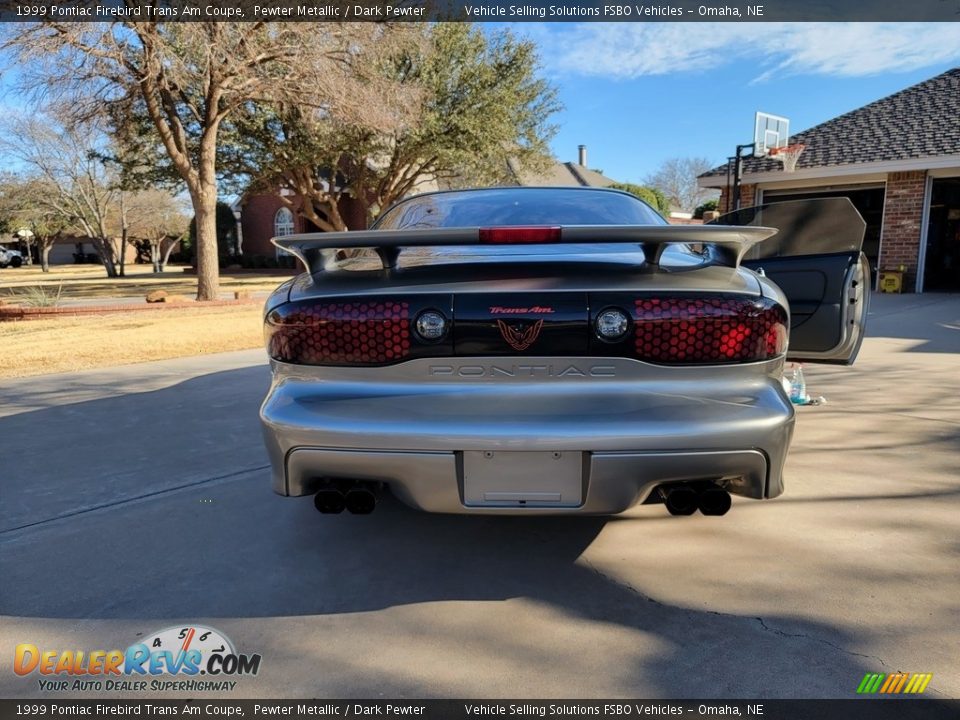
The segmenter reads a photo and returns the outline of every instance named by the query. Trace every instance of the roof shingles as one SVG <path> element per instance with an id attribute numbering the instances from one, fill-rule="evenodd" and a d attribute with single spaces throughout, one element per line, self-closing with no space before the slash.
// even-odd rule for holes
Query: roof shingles
<path id="1" fill-rule="evenodd" d="M 608 187 L 616 182 L 593 170 L 572 162 L 553 162 L 546 168 L 540 171 L 532 172 L 525 170 L 516 159 L 511 158 L 507 163 L 519 186 L 574 187 L 578 186 L 597 187 Z"/>
<path id="2" fill-rule="evenodd" d="M 904 160 L 933 156 L 960 154 L 960 67 L 954 69 L 796 134 L 790 138 L 790 144 L 803 143 L 806 147 L 798 162 L 798 169 Z M 744 174 L 779 171 L 782 165 L 772 158 L 749 157 L 744 160 Z M 726 163 L 706 173 L 700 177 L 726 175 L 727 168 Z"/>

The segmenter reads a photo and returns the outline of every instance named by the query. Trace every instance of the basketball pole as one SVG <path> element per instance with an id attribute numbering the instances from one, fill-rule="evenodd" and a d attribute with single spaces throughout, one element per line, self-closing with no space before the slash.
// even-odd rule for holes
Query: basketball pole
<path id="1" fill-rule="evenodd" d="M 732 168 L 735 157 L 731 156 L 728 156 L 726 164 L 726 188 L 727 206 L 721 209 L 724 213 L 732 211 Z"/>
<path id="2" fill-rule="evenodd" d="M 734 178 L 732 202 L 732 211 L 739 211 L 741 206 L 740 192 L 743 170 L 743 151 L 748 148 L 754 151 L 756 143 L 747 144 L 737 145 L 734 166 Z"/>

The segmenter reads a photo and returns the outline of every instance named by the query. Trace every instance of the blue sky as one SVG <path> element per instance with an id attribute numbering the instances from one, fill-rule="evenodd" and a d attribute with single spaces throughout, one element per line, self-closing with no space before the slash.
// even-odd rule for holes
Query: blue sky
<path id="1" fill-rule="evenodd" d="M 577 144 L 587 144 L 590 166 L 619 181 L 640 182 L 670 157 L 705 156 L 717 165 L 723 163 L 738 143 L 751 142 L 754 112 L 760 110 L 790 117 L 792 130 L 798 131 L 960 65 L 960 23 L 896 24 L 856 23 L 581 23 L 517 23 L 508 27 L 539 44 L 544 75 L 558 87 L 565 109 L 555 118 L 560 127 L 552 148 L 560 160 L 576 160 Z M 9 71 L 0 78 L 0 113 L 20 103 L 10 89 Z"/>
<path id="2" fill-rule="evenodd" d="M 751 143 L 755 111 L 760 110 L 791 118 L 791 131 L 799 131 L 960 65 L 960 23 L 906 24 L 840 23 L 818 24 L 693 23 L 543 24 L 513 24 L 512 30 L 535 41 L 540 48 L 544 73 L 559 89 L 565 109 L 557 118 L 560 129 L 552 146 L 560 160 L 576 160 L 577 144 L 588 145 L 588 164 L 616 180 L 641 183 L 663 160 L 673 157 L 705 156 L 717 165 L 723 163 L 739 143 Z"/>

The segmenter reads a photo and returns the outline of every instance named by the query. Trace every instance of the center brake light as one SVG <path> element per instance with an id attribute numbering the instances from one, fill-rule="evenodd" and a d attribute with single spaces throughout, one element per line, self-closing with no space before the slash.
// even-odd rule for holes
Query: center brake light
<path id="1" fill-rule="evenodd" d="M 559 242 L 561 237 L 561 228 L 548 226 L 511 226 L 509 227 L 500 227 L 480 228 L 479 233 L 479 244 L 547 244 Z"/>

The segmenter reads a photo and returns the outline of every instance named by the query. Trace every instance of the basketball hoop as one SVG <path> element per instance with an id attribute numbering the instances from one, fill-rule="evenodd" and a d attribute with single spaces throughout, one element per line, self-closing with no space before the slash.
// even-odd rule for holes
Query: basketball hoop
<path id="1" fill-rule="evenodd" d="M 780 147 L 771 147 L 768 152 L 769 156 L 782 163 L 784 172 L 791 173 L 795 171 L 800 156 L 805 148 L 805 144 L 793 144 Z"/>

